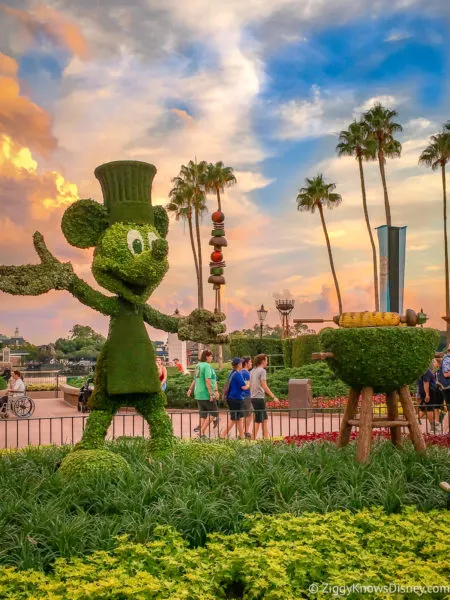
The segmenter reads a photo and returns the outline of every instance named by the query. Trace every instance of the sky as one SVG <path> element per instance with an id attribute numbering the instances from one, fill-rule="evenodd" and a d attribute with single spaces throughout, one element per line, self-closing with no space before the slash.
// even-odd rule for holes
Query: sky
<path id="1" fill-rule="evenodd" d="M 100 187 L 93 174 L 95 167 L 111 160 L 132 159 L 154 163 L 157 168 L 152 195 L 154 204 L 167 204 L 171 180 L 188 160 L 222 161 L 234 169 L 238 184 L 226 192 L 223 199 L 228 245 L 225 254 L 227 265 L 223 303 L 229 331 L 254 325 L 261 302 L 269 309 L 268 324 L 279 322 L 273 299 L 284 295 L 296 299 L 294 317 L 330 318 L 337 313 L 337 302 L 319 216 L 296 211 L 296 196 L 305 179 L 321 172 L 342 196 L 342 205 L 325 213 L 345 311 L 374 310 L 371 252 L 363 217 L 358 167 L 353 158 L 336 158 L 337 133 L 378 101 L 399 112 L 397 120 L 403 125 L 401 158 L 389 160 L 386 166 L 393 225 L 407 226 L 405 308 L 422 309 L 431 317 L 430 324 L 443 329 L 444 299 L 442 188 L 440 174 L 418 165 L 418 158 L 430 138 L 450 117 L 447 38 L 450 24 L 450 4 L 445 0 L 245 0 L 190 0 L 181 6 L 178 0 L 133 0 L 129 6 L 115 0 L 57 0 L 44 3 L 24 0 L 0 4 L 0 264 L 38 263 L 32 242 L 33 231 L 42 231 L 52 252 L 64 261 L 71 261 L 77 274 L 96 287 L 90 271 L 93 251 L 73 249 L 61 234 L 60 221 L 65 209 L 78 198 L 102 199 Z M 0 332 L 12 334 L 17 325 L 25 338 L 38 345 L 66 336 L 75 323 L 89 325 L 106 334 L 108 319 L 75 301 L 68 292 L 57 291 L 38 297 L 16 297 L 0 294 Z M 169 315 L 177 308 L 186 315 L 196 306 L 196 281 L 188 234 L 182 223 L 171 221 L 169 237 L 169 272 L 148 303 Z M 370 219 L 373 228 L 386 224 L 378 165 L 369 162 L 365 167 Z M 213 309 L 213 287 L 206 283 L 209 259 L 210 218 L 206 214 L 202 226 L 206 305 Z M 162 331 L 151 331 L 153 339 L 165 339 Z M 215 199 L 209 198 L 209 211 L 215 211 Z"/>

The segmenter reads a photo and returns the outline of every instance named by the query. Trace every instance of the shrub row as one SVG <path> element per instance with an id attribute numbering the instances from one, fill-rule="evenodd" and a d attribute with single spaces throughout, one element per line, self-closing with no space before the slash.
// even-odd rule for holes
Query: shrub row
<path id="1" fill-rule="evenodd" d="M 126 534 L 137 544 L 153 539 L 158 525 L 172 525 L 191 546 L 203 546 L 209 533 L 231 534 L 243 531 L 243 515 L 259 513 L 273 515 L 287 513 L 296 516 L 306 513 L 347 509 L 353 512 L 373 506 L 381 506 L 387 514 L 399 512 L 404 506 L 411 505 L 425 511 L 445 508 L 446 496 L 439 488 L 439 481 L 450 481 L 449 448 L 429 447 L 424 456 L 418 456 L 409 441 L 397 450 L 389 441 L 374 442 L 370 464 L 362 465 L 355 461 L 355 446 L 353 442 L 342 450 L 327 442 L 303 444 L 299 447 L 288 444 L 209 441 L 179 442 L 165 459 L 148 461 L 151 455 L 147 439 L 139 438 L 108 443 L 105 447 L 126 460 L 130 468 L 114 479 L 104 476 L 70 482 L 61 477 L 59 466 L 71 448 L 64 447 L 32 448 L 0 455 L 1 500 L 0 505 L 0 565 L 48 570 L 56 558 L 85 555 L 97 550 L 111 551 L 115 535 Z"/>
<path id="2" fill-rule="evenodd" d="M 191 548 L 175 530 L 166 526 L 156 528 L 154 542 L 132 543 L 126 536 L 118 537 L 114 549 L 68 560 L 60 559 L 54 563 L 52 572 L 48 574 L 4 568 L 0 569 L 0 595 L 6 599 L 23 600 L 39 598 L 51 600 L 90 600 L 142 598 L 185 600 L 196 598 L 211 600 L 230 598 L 246 598 L 256 600 L 289 600 L 343 595 L 350 600 L 356 600 L 366 595 L 373 599 L 386 598 L 392 591 L 393 582 L 397 587 L 394 592 L 415 586 L 429 589 L 422 598 L 444 598 L 450 575 L 450 564 L 448 560 L 448 530 L 450 526 L 450 514 L 435 511 L 428 514 L 407 510 L 399 514 L 387 515 L 380 509 L 369 509 L 353 514 L 343 511 L 294 517 L 290 515 L 247 517 L 242 525 L 244 532 L 232 535 L 210 534 L 204 548 Z M 400 593 L 397 597 L 414 598 L 414 593 Z"/>

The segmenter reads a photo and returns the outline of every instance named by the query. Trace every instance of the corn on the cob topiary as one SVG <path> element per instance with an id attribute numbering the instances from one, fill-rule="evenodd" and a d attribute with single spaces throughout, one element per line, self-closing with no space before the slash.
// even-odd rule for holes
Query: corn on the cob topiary
<path id="1" fill-rule="evenodd" d="M 342 313 L 339 317 L 339 326 L 344 328 L 367 327 L 376 327 L 399 326 L 401 322 L 401 318 L 398 313 L 390 312 L 372 312 L 367 311 L 363 312 L 354 312 Z"/>

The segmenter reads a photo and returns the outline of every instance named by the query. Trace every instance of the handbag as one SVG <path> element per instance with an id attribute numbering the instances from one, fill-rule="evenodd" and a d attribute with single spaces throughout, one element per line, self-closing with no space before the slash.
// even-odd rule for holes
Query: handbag
<path id="1" fill-rule="evenodd" d="M 222 399 L 225 403 L 228 399 L 228 395 L 230 387 L 230 383 L 232 379 L 236 372 L 237 371 L 233 371 L 228 377 L 228 379 L 224 387 L 222 395 Z"/>

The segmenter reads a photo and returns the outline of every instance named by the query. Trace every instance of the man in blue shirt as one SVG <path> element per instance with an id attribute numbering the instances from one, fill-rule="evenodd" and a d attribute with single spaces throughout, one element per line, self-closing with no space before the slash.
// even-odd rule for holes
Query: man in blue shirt
<path id="1" fill-rule="evenodd" d="M 250 395 L 250 389 L 244 391 L 244 398 L 242 408 L 244 415 L 244 423 L 245 439 L 252 439 L 251 430 L 252 423 L 253 417 L 253 406 Z M 242 357 L 242 368 L 241 373 L 247 385 L 250 381 L 250 372 L 249 372 L 252 367 L 252 361 L 251 357 Z"/>
<path id="2" fill-rule="evenodd" d="M 226 398 L 230 411 L 230 420 L 227 419 L 227 424 L 225 428 L 221 433 L 222 438 L 226 437 L 229 431 L 235 426 L 237 427 L 239 438 L 243 438 L 244 434 L 243 423 L 242 424 L 243 412 L 242 407 L 245 391 L 249 389 L 249 383 L 245 381 L 241 373 L 242 369 L 242 359 L 235 357 L 232 361 L 232 370 L 228 377 Z"/>

